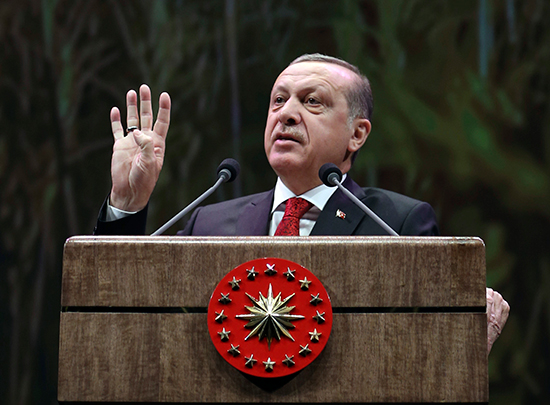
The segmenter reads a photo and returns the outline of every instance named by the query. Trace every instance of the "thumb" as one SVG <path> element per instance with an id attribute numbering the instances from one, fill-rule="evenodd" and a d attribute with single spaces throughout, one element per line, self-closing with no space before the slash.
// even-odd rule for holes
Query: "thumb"
<path id="1" fill-rule="evenodd" d="M 134 130 L 132 133 L 134 137 L 134 140 L 141 150 L 142 155 L 149 158 L 153 157 L 153 142 L 151 137 L 138 130 Z"/>

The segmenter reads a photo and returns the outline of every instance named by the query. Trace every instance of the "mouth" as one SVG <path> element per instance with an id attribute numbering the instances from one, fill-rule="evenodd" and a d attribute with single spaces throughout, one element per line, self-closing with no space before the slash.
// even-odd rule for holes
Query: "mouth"
<path id="1" fill-rule="evenodd" d="M 304 137 L 300 134 L 294 133 L 287 133 L 289 132 L 281 133 L 280 132 L 275 135 L 274 140 L 276 142 L 290 142 L 301 143 L 302 138 Z"/>

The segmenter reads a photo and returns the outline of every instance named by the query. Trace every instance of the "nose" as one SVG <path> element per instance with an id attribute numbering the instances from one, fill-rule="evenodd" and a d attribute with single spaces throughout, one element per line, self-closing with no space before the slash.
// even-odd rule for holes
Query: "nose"
<path id="1" fill-rule="evenodd" d="M 301 104 L 294 98 L 290 98 L 285 102 L 284 106 L 280 109 L 279 114 L 279 121 L 284 124 L 288 126 L 292 126 L 296 125 L 301 122 L 300 107 Z"/>

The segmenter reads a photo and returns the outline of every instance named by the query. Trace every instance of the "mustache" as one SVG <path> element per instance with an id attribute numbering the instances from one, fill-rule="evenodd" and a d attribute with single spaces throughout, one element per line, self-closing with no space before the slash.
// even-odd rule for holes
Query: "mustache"
<path id="1" fill-rule="evenodd" d="M 287 135 L 291 137 L 297 141 L 301 143 L 305 140 L 305 135 L 297 128 L 293 126 L 285 126 L 287 125 L 283 126 L 280 132 L 281 135 Z"/>

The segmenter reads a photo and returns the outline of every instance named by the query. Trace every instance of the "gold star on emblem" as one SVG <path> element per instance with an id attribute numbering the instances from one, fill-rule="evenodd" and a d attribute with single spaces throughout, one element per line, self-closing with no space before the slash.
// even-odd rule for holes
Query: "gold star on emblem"
<path id="1" fill-rule="evenodd" d="M 224 327 L 221 332 L 216 332 L 220 335 L 221 341 L 227 341 L 229 338 L 230 331 L 226 331 Z"/>
<path id="2" fill-rule="evenodd" d="M 315 306 L 319 304 L 323 301 L 320 297 L 319 299 L 319 292 L 318 294 L 314 296 L 315 295 L 311 294 L 312 299 L 310 301 L 311 304 Z"/>
<path id="3" fill-rule="evenodd" d="M 247 293 L 245 293 L 252 302 L 254 306 L 244 306 L 251 313 L 234 316 L 237 318 L 250 320 L 244 327 L 253 329 L 245 339 L 246 340 L 255 335 L 258 335 L 260 342 L 263 337 L 267 338 L 269 349 L 272 340 L 275 336 L 279 341 L 283 335 L 294 341 L 294 339 L 288 330 L 290 328 L 295 328 L 291 321 L 295 320 L 304 319 L 305 317 L 301 315 L 295 315 L 289 314 L 296 306 L 286 306 L 287 302 L 295 295 L 294 293 L 284 299 L 281 299 L 281 292 L 274 298 L 271 283 L 269 286 L 267 297 L 264 297 L 260 291 L 258 300 Z"/>
<path id="4" fill-rule="evenodd" d="M 291 270 L 290 268 L 287 268 L 287 272 L 283 273 L 284 277 L 285 275 L 288 281 L 293 281 L 295 279 L 294 272 L 295 274 L 295 270 Z"/>
<path id="5" fill-rule="evenodd" d="M 265 274 L 269 276 L 271 276 L 277 273 L 278 272 L 274 269 L 275 265 L 276 264 L 269 265 L 271 264 L 267 264 L 267 270 L 264 271 Z"/>
<path id="6" fill-rule="evenodd" d="M 263 363 L 265 366 L 265 371 L 269 372 L 273 371 L 273 368 L 276 363 L 276 362 L 270 360 L 272 359 L 268 358 L 266 362 L 265 360 Z"/>
<path id="7" fill-rule="evenodd" d="M 325 322 L 324 316 L 325 314 L 325 312 L 321 313 L 318 312 L 320 311 L 316 311 L 316 315 L 314 316 L 313 317 L 314 320 L 317 321 L 318 324 Z"/>
<path id="8" fill-rule="evenodd" d="M 246 357 L 245 355 L 245 366 L 249 368 L 252 368 L 257 361 L 257 360 L 253 358 L 253 354 L 251 354 L 250 357 Z"/>
<path id="9" fill-rule="evenodd" d="M 318 332 L 317 331 L 315 328 L 313 332 L 309 332 L 311 342 L 319 342 L 319 337 L 323 334 Z"/>
<path id="10" fill-rule="evenodd" d="M 223 304 L 227 304 L 231 302 L 232 301 L 229 297 L 230 292 L 226 294 L 220 293 L 222 297 L 218 299 L 219 302 Z"/>
<path id="11" fill-rule="evenodd" d="M 287 356 L 289 355 L 285 354 L 285 359 L 281 362 L 288 367 L 295 365 L 295 362 L 293 360 L 293 355 L 289 357 Z"/>
<path id="12" fill-rule="evenodd" d="M 219 323 L 221 323 L 228 317 L 224 314 L 224 310 L 223 309 L 220 313 L 216 312 L 215 311 L 216 316 L 215 321 Z"/>
<path id="13" fill-rule="evenodd" d="M 299 354 L 305 357 L 306 356 L 311 353 L 311 351 L 308 346 L 310 345 L 308 344 L 307 344 L 304 346 L 300 345 L 301 351 L 300 349 Z"/>
<path id="14" fill-rule="evenodd" d="M 308 290 L 310 285 L 311 281 L 307 280 L 307 277 L 304 277 L 304 279 L 298 281 L 301 283 L 300 288 L 303 290 Z"/>
<path id="15" fill-rule="evenodd" d="M 254 267 L 251 268 L 253 269 L 248 269 L 245 271 L 249 274 L 247 274 L 247 278 L 250 280 L 255 280 L 255 278 L 259 273 L 255 271 Z"/>
<path id="16" fill-rule="evenodd" d="M 234 276 L 232 281 L 230 281 L 228 282 L 233 290 L 238 290 L 240 288 L 239 283 L 241 282 L 240 278 L 238 281 L 235 276 Z"/>
<path id="17" fill-rule="evenodd" d="M 238 351 L 239 345 L 235 346 L 232 344 L 231 343 L 231 348 L 227 351 L 228 353 L 235 357 L 241 354 L 239 350 Z"/>

